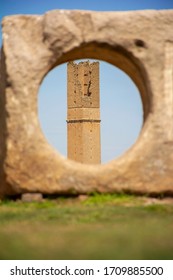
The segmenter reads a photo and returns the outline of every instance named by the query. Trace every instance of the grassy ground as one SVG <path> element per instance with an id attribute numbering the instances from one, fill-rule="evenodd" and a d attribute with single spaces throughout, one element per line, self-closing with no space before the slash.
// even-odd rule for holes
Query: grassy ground
<path id="1" fill-rule="evenodd" d="M 156 200 L 125 195 L 96 195 L 86 198 L 81 198 L 65 199 L 61 198 L 53 200 L 47 199 L 43 202 L 22 203 L 21 201 L 4 201 L 0 203 L 0 259 L 173 259 L 173 200 Z"/>

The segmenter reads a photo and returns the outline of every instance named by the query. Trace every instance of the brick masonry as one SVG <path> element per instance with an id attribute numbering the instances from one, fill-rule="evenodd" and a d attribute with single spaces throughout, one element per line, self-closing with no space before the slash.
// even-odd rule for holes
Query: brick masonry
<path id="1" fill-rule="evenodd" d="M 68 63 L 67 70 L 68 81 L 67 92 L 68 99 L 67 104 L 68 107 L 67 112 L 67 126 L 68 158 L 82 163 L 89 164 L 98 164 L 101 162 L 100 133 L 100 115 L 99 80 L 99 62 L 95 62 L 91 63 L 88 61 L 78 63 L 70 62 Z"/>

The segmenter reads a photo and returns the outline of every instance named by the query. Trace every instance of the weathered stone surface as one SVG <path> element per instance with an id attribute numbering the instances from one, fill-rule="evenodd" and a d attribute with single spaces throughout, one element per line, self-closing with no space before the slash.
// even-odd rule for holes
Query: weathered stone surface
<path id="1" fill-rule="evenodd" d="M 38 192 L 47 194 L 60 193 L 70 193 L 86 194 L 94 191 L 105 192 L 125 191 L 140 193 L 173 193 L 173 69 L 173 10 L 159 11 L 111 12 L 67 11 L 57 10 L 46 13 L 42 16 L 27 16 L 22 15 L 5 17 L 3 21 L 3 47 L 1 53 L 0 67 L 1 71 L 0 78 L 0 179 L 1 183 L 0 196 L 32 192 Z M 144 125 L 140 137 L 134 146 L 123 156 L 104 165 L 87 166 L 65 159 L 48 144 L 43 135 L 39 123 L 37 111 L 37 93 L 43 78 L 53 67 L 67 61 L 84 57 L 99 59 L 109 62 L 123 70 L 133 79 L 140 91 L 144 110 Z"/>
<path id="2" fill-rule="evenodd" d="M 25 193 L 21 195 L 21 198 L 22 202 L 42 202 L 43 200 L 43 195 L 40 193 Z"/>
<path id="3" fill-rule="evenodd" d="M 78 64 L 70 61 L 67 65 L 67 133 L 67 157 L 72 160 L 82 163 L 89 164 L 97 164 L 101 163 L 101 156 L 100 133 L 100 103 L 99 80 L 99 62 L 93 62 L 85 61 Z"/>

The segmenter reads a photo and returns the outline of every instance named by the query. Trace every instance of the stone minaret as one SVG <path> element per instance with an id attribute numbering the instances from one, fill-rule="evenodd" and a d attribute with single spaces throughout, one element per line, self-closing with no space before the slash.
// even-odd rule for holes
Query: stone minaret
<path id="1" fill-rule="evenodd" d="M 68 81 L 67 94 L 68 95 L 67 102 L 68 109 L 67 110 L 67 140 L 68 144 L 67 150 L 68 158 L 82 163 L 89 164 L 98 164 L 101 162 L 100 139 L 100 115 L 99 80 L 99 62 L 95 62 L 91 63 L 88 61 L 77 64 L 73 62 L 69 62 L 67 68 Z"/>

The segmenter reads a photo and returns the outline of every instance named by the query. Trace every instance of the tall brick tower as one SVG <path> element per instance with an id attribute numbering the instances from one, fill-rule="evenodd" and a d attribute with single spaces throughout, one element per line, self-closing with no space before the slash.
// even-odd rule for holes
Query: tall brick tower
<path id="1" fill-rule="evenodd" d="M 99 86 L 99 62 L 95 62 L 91 63 L 88 61 L 77 64 L 73 62 L 69 62 L 67 68 L 68 83 L 67 90 L 67 107 L 68 105 L 67 114 L 67 140 L 68 144 L 67 150 L 68 158 L 82 163 L 89 164 L 98 164 L 101 162 L 100 139 L 100 109 Z"/>

